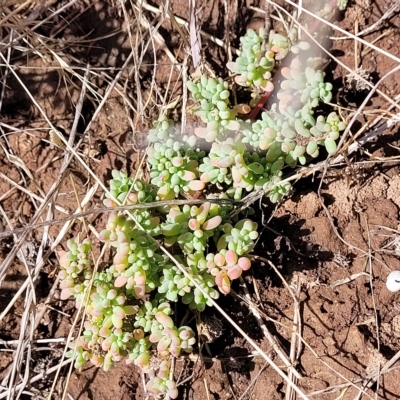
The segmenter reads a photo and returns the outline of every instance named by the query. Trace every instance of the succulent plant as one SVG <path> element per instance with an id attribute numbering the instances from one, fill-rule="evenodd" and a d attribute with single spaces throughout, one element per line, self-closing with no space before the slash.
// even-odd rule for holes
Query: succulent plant
<path id="1" fill-rule="evenodd" d="M 181 193 L 187 193 L 194 194 L 197 190 L 201 190 L 205 187 L 198 179 L 198 164 L 200 159 L 206 154 L 197 147 L 197 137 L 193 135 L 189 136 L 185 135 L 179 135 L 176 133 L 169 133 L 165 140 L 156 141 L 147 149 L 148 161 L 150 168 L 151 183 L 159 188 L 157 193 L 158 199 L 165 200 L 172 199 Z M 153 134 L 153 139 L 158 139 L 157 135 Z M 168 126 L 171 127 L 171 122 L 168 122 Z"/>
<path id="2" fill-rule="evenodd" d="M 63 300 L 67 299 L 72 296 L 75 296 L 78 304 L 83 298 L 87 287 L 89 286 L 93 271 L 90 262 L 90 252 L 92 248 L 92 244 L 89 239 L 85 239 L 80 244 L 77 240 L 71 239 L 67 241 L 68 252 L 63 250 L 58 252 L 60 259 L 60 264 L 61 270 L 59 274 L 60 280 L 61 296 L 59 297 Z"/>
<path id="3" fill-rule="evenodd" d="M 231 281 L 238 278 L 242 275 L 242 272 L 248 270 L 251 266 L 250 260 L 246 257 L 239 257 L 237 253 L 233 250 L 222 249 L 218 254 L 209 253 L 206 258 L 207 260 L 207 267 L 211 275 L 215 276 L 215 282 L 222 294 L 228 294 L 230 291 Z"/>
<path id="4" fill-rule="evenodd" d="M 304 65 L 296 56 L 288 67 L 281 67 L 283 79 L 277 92 L 277 101 L 255 121 L 238 120 L 236 113 L 247 109 L 244 105 L 231 106 L 228 81 L 203 75 L 197 82 L 188 81 L 187 86 L 197 104 L 193 112 L 207 125 L 194 130 L 195 135 L 183 135 L 177 132 L 173 121 L 164 113 L 154 124 L 148 135 L 147 161 L 150 173 L 150 183 L 129 177 L 127 173 L 114 170 L 104 205 L 111 208 L 121 204 L 149 203 L 183 196 L 191 202 L 192 198 L 204 200 L 200 206 L 188 204 L 182 206 L 168 204 L 161 207 L 129 209 L 122 213 L 114 211 L 109 212 L 105 228 L 99 235 L 100 241 L 109 248 L 111 259 L 109 265 L 95 273 L 90 261 L 92 245 L 90 240 L 71 239 L 67 243 L 67 250 L 60 251 L 61 299 L 73 297 L 77 307 L 86 300 L 84 331 L 71 345 L 67 355 L 74 358 L 76 367 L 81 368 L 87 361 L 106 370 L 122 359 L 141 368 L 148 375 L 147 392 L 155 397 L 178 398 L 177 384 L 171 379 L 171 359 L 193 350 L 196 335 L 189 326 L 175 326 L 170 302 L 179 302 L 201 312 L 222 294 L 230 293 L 232 282 L 251 267 L 249 253 L 253 251 L 258 237 L 257 224 L 249 218 L 251 208 L 244 210 L 249 215 L 234 210 L 234 204 L 217 204 L 216 199 L 241 199 L 250 191 L 262 191 L 273 202 L 279 202 L 290 190 L 290 183 L 283 177 L 287 167 L 305 163 L 312 157 L 318 157 L 321 145 L 330 153 L 336 152 L 336 142 L 346 125 L 336 113 L 325 114 L 321 104 L 332 101 L 332 84 L 326 82 L 320 59 L 310 57 Z M 273 89 L 272 78 L 278 64 L 290 51 L 296 54 L 310 46 L 298 40 L 295 28 L 286 35 L 272 31 L 267 36 L 262 28 L 258 33 L 250 30 L 242 39 L 241 55 L 227 67 L 235 74 L 237 83 L 252 90 L 252 96 L 268 97 Z M 161 244 L 174 254 L 174 264 L 160 249 Z"/>
<path id="5" fill-rule="evenodd" d="M 242 86 L 249 87 L 253 86 L 264 90 L 270 92 L 275 88 L 271 81 L 272 75 L 272 71 L 275 65 L 275 52 L 266 44 L 265 35 L 265 31 L 262 27 L 258 33 L 251 29 L 248 30 L 245 36 L 240 39 L 241 43 L 241 52 L 235 62 L 228 62 L 227 67 L 233 73 L 237 74 L 235 78 L 236 83 Z M 275 41 L 276 54 L 281 50 L 278 46 L 284 44 L 278 43 L 282 37 L 271 35 L 271 39 Z"/>
<path id="6" fill-rule="evenodd" d="M 225 82 L 220 78 L 208 77 L 203 74 L 198 82 L 187 81 L 187 86 L 193 97 L 199 104 L 194 110 L 194 114 L 200 117 L 202 121 L 207 124 L 207 128 L 196 128 L 195 132 L 197 136 L 204 139 L 208 142 L 212 142 L 218 139 L 225 137 L 229 131 L 239 129 L 239 124 L 235 119 L 236 113 L 233 109 L 229 107 L 229 98 L 230 94 L 227 82 Z"/>

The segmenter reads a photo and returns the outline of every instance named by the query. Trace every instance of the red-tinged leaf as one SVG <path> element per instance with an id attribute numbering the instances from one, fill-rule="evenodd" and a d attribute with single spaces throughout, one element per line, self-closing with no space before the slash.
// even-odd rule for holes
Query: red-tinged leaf
<path id="1" fill-rule="evenodd" d="M 236 265 L 237 263 L 238 258 L 236 253 L 232 250 L 228 250 L 225 256 L 226 262 L 229 267 Z"/>
<path id="2" fill-rule="evenodd" d="M 136 329 L 133 331 L 134 339 L 138 341 L 144 337 L 144 333 L 143 329 Z"/>
<path id="3" fill-rule="evenodd" d="M 72 293 L 70 288 L 65 288 L 61 291 L 60 298 L 62 300 L 67 300 L 71 295 L 72 297 Z"/>
<path id="4" fill-rule="evenodd" d="M 163 335 L 161 330 L 158 330 L 154 332 L 149 336 L 149 341 L 152 343 L 157 343 L 162 339 Z"/>
<path id="5" fill-rule="evenodd" d="M 227 157 L 222 158 L 217 161 L 217 166 L 220 168 L 228 168 L 232 166 L 234 162 L 234 157 L 230 156 L 225 156 Z"/>
<path id="6" fill-rule="evenodd" d="M 169 185 L 164 185 L 158 190 L 157 195 L 160 200 L 172 200 L 175 198 L 175 194 L 174 190 L 169 187 Z"/>
<path id="7" fill-rule="evenodd" d="M 183 176 L 182 174 L 181 179 L 188 182 L 194 180 L 196 178 L 196 174 L 195 173 L 191 171 L 186 170 L 184 171 L 183 172 Z"/>
<path id="8" fill-rule="evenodd" d="M 216 228 L 220 225 L 222 221 L 222 217 L 218 215 L 218 216 L 213 217 L 203 223 L 202 228 L 202 229 L 206 231 L 211 230 Z"/>
<path id="9" fill-rule="evenodd" d="M 204 189 L 205 185 L 205 183 L 199 180 L 193 180 L 188 183 L 188 185 L 189 189 L 193 191 L 200 191 Z"/>
<path id="10" fill-rule="evenodd" d="M 162 337 L 160 341 L 158 342 L 157 349 L 158 353 L 162 354 L 162 353 L 166 352 L 171 343 L 171 339 L 167 337 Z"/>
<path id="11" fill-rule="evenodd" d="M 135 294 L 136 294 L 138 298 L 144 298 L 145 294 L 145 285 L 136 285 L 134 286 Z"/>
<path id="12" fill-rule="evenodd" d="M 136 285 L 145 285 L 147 277 L 145 272 L 136 272 L 134 277 Z"/>
<path id="13" fill-rule="evenodd" d="M 125 318 L 125 313 L 124 309 L 120 306 L 117 306 L 113 308 L 113 315 L 114 315 L 120 319 L 123 320 L 121 319 Z"/>
<path id="14" fill-rule="evenodd" d="M 113 315 L 111 316 L 112 322 L 114 327 L 118 329 L 122 328 L 123 324 L 123 320 L 119 317 L 115 315 Z"/>
<path id="15" fill-rule="evenodd" d="M 194 131 L 195 135 L 199 137 L 200 138 L 205 139 L 208 133 L 208 129 L 203 127 L 197 127 L 193 129 L 195 130 Z"/>
<path id="16" fill-rule="evenodd" d="M 217 253 L 214 257 L 214 263 L 219 267 L 221 267 L 225 265 L 225 256 L 221 253 Z"/>
<path id="17" fill-rule="evenodd" d="M 165 328 L 172 328 L 174 325 L 172 318 L 167 315 L 163 312 L 162 313 L 161 311 L 156 313 L 155 317 L 159 323 L 160 322 Z"/>
<path id="18" fill-rule="evenodd" d="M 237 265 L 233 266 L 228 269 L 228 275 L 231 280 L 238 279 L 242 274 L 242 269 Z"/>
<path id="19" fill-rule="evenodd" d="M 251 265 L 251 261 L 246 257 L 241 257 L 240 259 L 239 257 L 238 263 L 239 267 L 244 271 L 250 269 Z"/>
<path id="20" fill-rule="evenodd" d="M 190 219 L 188 223 L 189 228 L 194 231 L 200 229 L 200 225 L 199 221 L 196 220 L 198 219 Z"/>
<path id="21" fill-rule="evenodd" d="M 149 354 L 147 353 L 142 353 L 134 360 L 135 365 L 142 367 L 148 364 L 149 362 Z"/>
<path id="22" fill-rule="evenodd" d="M 122 287 L 127 283 L 128 279 L 128 278 L 122 275 L 121 275 L 117 277 L 114 283 L 114 286 L 117 287 Z"/>
<path id="23" fill-rule="evenodd" d="M 197 216 L 197 220 L 202 224 L 204 223 L 208 215 L 209 209 L 210 211 L 211 203 L 209 202 L 204 202 L 199 208 L 199 210 Z"/>
<path id="24" fill-rule="evenodd" d="M 103 351 L 107 352 L 111 347 L 112 343 L 110 338 L 109 337 L 107 338 L 102 342 L 101 346 Z"/>
<path id="25" fill-rule="evenodd" d="M 217 275 L 215 279 L 215 281 L 221 292 L 221 293 L 226 294 L 227 294 L 230 292 L 231 284 L 230 280 L 225 270 L 221 270 Z"/>
<path id="26" fill-rule="evenodd" d="M 111 329 L 106 327 L 102 327 L 99 331 L 99 336 L 100 336 L 104 338 L 108 338 L 112 333 Z"/>

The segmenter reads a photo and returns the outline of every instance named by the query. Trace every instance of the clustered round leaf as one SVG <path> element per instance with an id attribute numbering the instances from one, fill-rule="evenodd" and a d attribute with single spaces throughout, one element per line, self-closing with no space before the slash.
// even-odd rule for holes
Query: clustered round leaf
<path id="1" fill-rule="evenodd" d="M 197 190 L 203 190 L 204 186 L 198 179 L 198 168 L 199 160 L 206 154 L 197 147 L 197 137 L 193 135 L 189 136 L 169 133 L 163 141 L 158 137 L 163 135 L 156 135 L 153 131 L 153 141 L 152 146 L 148 147 L 147 152 L 148 157 L 147 161 L 150 166 L 150 171 L 151 183 L 159 188 L 157 194 L 157 199 L 162 200 L 170 200 L 182 193 L 194 194 Z M 171 123 L 164 120 L 163 123 L 167 124 L 170 131 Z M 154 140 L 159 139 L 160 141 Z"/>
<path id="2" fill-rule="evenodd" d="M 229 101 L 230 93 L 228 89 L 228 83 L 219 78 L 207 77 L 206 75 L 202 75 L 200 80 L 196 83 L 188 80 L 187 87 L 192 94 L 193 98 L 198 101 L 199 105 L 194 110 L 194 114 L 200 117 L 202 121 L 207 124 L 207 128 L 199 128 L 195 129 L 195 134 L 208 142 L 212 142 L 222 137 L 226 136 L 229 131 L 238 130 L 239 124 L 235 119 L 236 113 L 233 109 L 229 107 Z"/>
<path id="3" fill-rule="evenodd" d="M 324 146 L 329 153 L 334 153 L 336 149 L 336 144 L 340 131 L 344 130 L 346 125 L 334 111 L 326 118 L 322 115 L 315 117 L 316 110 L 321 102 L 329 102 L 332 98 L 332 84 L 324 82 L 325 73 L 317 69 L 321 59 L 309 58 L 304 72 L 299 58 L 296 57 L 292 62 L 290 67 L 282 67 L 282 74 L 286 79 L 282 81 L 280 89 L 277 94 L 279 102 L 271 106 L 270 110 L 263 112 L 260 119 L 252 123 L 248 122 L 242 124 L 243 130 L 243 143 L 266 152 L 266 158 L 269 163 L 278 160 L 283 160 L 287 164 L 294 167 L 298 161 L 304 165 L 307 161 L 307 156 L 314 158 L 319 155 L 319 146 Z M 264 188 L 265 190 L 271 185 L 270 180 Z"/>
<path id="4" fill-rule="evenodd" d="M 60 278 L 61 298 L 63 300 L 67 299 L 74 295 L 78 304 L 83 298 L 87 287 L 89 286 L 93 271 L 90 262 L 90 253 L 92 246 L 90 239 L 85 239 L 80 243 L 74 239 L 69 239 L 67 242 L 68 251 L 62 250 L 58 252 L 61 270 L 59 274 Z"/>
<path id="5" fill-rule="evenodd" d="M 60 257 L 61 299 L 73 296 L 77 307 L 86 300 L 84 330 L 71 346 L 67 355 L 74 358 L 76 368 L 81 368 L 87 361 L 108 371 L 114 363 L 123 359 L 142 368 L 149 378 L 146 386 L 148 393 L 158 398 L 166 395 L 173 399 L 178 397 L 177 385 L 171 378 L 171 358 L 192 352 L 195 339 L 194 331 L 188 326 L 176 327 L 170 303 L 180 301 L 191 309 L 202 311 L 222 294 L 230 293 L 232 282 L 251 267 L 250 254 L 258 238 L 257 223 L 233 213 L 233 205 L 217 204 L 214 199 L 240 199 L 253 190 L 263 191 L 275 203 L 290 191 L 290 183 L 282 179 L 285 165 L 294 166 L 319 155 L 319 147 L 324 146 L 329 153 L 334 153 L 339 135 L 347 126 L 334 111 L 326 116 L 321 110 L 320 102 L 329 103 L 332 98 L 332 85 L 326 81 L 318 58 L 309 58 L 305 67 L 296 56 L 288 67 L 281 68 L 283 79 L 277 94 L 277 101 L 255 121 L 239 121 L 235 118 L 239 108 L 230 106 L 228 83 L 220 78 L 202 76 L 198 82 L 188 82 L 187 87 L 198 104 L 194 112 L 206 124 L 206 128 L 197 128 L 194 135 L 179 135 L 172 121 L 164 114 L 156 121 L 148 136 L 147 160 L 150 172 L 150 183 L 134 179 L 121 171 L 112 171 L 110 190 L 103 203 L 111 208 L 121 204 L 135 205 L 180 197 L 205 199 L 202 205 L 166 205 L 156 208 L 135 208 L 124 212 L 110 211 L 104 231 L 100 232 L 99 239 L 109 248 L 112 260 L 109 266 L 96 272 L 90 263 L 91 241 L 70 239 L 67 243 L 68 250 L 58 252 Z M 298 41 L 294 29 L 287 36 L 271 31 L 267 39 L 262 28 L 258 33 L 251 30 L 241 39 L 242 47 L 240 57 L 227 67 L 236 74 L 236 83 L 257 91 L 273 91 L 272 76 L 274 68 L 291 50 L 295 54 L 310 47 L 307 43 Z M 160 249 L 160 245 L 170 249 L 178 265 L 172 263 Z M 219 194 L 209 194 L 213 189 Z"/>
<path id="6" fill-rule="evenodd" d="M 272 75 L 272 71 L 275 65 L 275 53 L 266 42 L 265 37 L 265 31 L 262 27 L 258 33 L 251 29 L 248 30 L 244 37 L 240 38 L 241 44 L 241 52 L 235 62 L 228 62 L 227 66 L 229 70 L 236 74 L 235 81 L 239 85 L 247 87 L 255 86 L 269 92 L 275 88 L 271 81 Z M 279 38 L 276 39 L 276 53 L 279 53 L 278 44 Z M 280 43 L 284 48 L 288 45 Z"/>
<path id="7" fill-rule="evenodd" d="M 260 156 L 257 152 L 250 153 L 245 146 L 245 140 L 237 141 L 229 138 L 220 143 L 213 143 L 208 157 L 204 158 L 202 163 L 199 168 L 201 173 L 200 180 L 206 183 L 221 184 L 223 183 L 232 187 L 232 191 L 227 187 L 227 193 L 233 193 L 234 199 L 240 200 L 243 195 L 243 190 L 249 192 L 253 190 L 265 190 L 267 184 L 273 179 L 276 184 L 281 176 L 284 163 L 281 150 L 276 155 L 270 152 L 265 156 Z"/>

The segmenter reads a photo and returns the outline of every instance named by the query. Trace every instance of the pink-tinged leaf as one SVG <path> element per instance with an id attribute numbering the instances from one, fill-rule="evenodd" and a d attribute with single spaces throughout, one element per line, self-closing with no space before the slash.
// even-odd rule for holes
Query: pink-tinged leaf
<path id="1" fill-rule="evenodd" d="M 127 236 L 124 232 L 120 231 L 118 231 L 117 234 L 117 240 L 119 244 L 128 243 L 128 239 Z"/>
<path id="2" fill-rule="evenodd" d="M 228 168 L 232 166 L 234 162 L 234 157 L 230 156 L 225 156 L 227 157 L 222 158 L 217 161 L 217 167 L 222 168 Z"/>
<path id="3" fill-rule="evenodd" d="M 220 271 L 218 267 L 217 269 L 216 267 L 214 268 L 209 271 L 211 275 L 216 276 L 217 276 Z"/>
<path id="4" fill-rule="evenodd" d="M 118 318 L 122 320 L 124 317 L 125 319 L 125 313 L 124 309 L 120 306 L 117 306 L 113 308 L 113 315 L 117 316 Z"/>
<path id="5" fill-rule="evenodd" d="M 122 328 L 123 324 L 123 320 L 119 317 L 117 315 L 113 315 L 111 316 L 112 322 L 114 327 L 118 329 L 118 328 Z"/>
<path id="6" fill-rule="evenodd" d="M 214 266 L 216 266 L 214 261 L 208 261 L 206 264 L 207 269 L 210 270 L 214 268 L 216 267 Z"/>
<path id="7" fill-rule="evenodd" d="M 243 114 L 243 115 L 247 114 L 251 112 L 251 107 L 247 104 L 238 104 L 234 106 L 233 109 L 236 113 Z"/>
<path id="8" fill-rule="evenodd" d="M 238 260 L 237 254 L 232 250 L 228 250 L 226 254 L 225 255 L 226 262 L 229 267 L 236 265 Z"/>
<path id="9" fill-rule="evenodd" d="M 135 285 L 134 287 L 135 293 L 138 298 L 144 298 L 145 294 L 145 285 Z"/>
<path id="10" fill-rule="evenodd" d="M 122 275 L 121 275 L 117 277 L 114 283 L 114 286 L 118 288 L 118 287 L 122 287 L 127 283 L 128 279 L 128 278 Z"/>
<path id="11" fill-rule="evenodd" d="M 237 167 L 233 167 L 235 168 L 232 168 L 232 178 L 235 183 L 240 183 L 242 181 L 243 177 L 243 176 L 240 172 L 240 171 Z"/>
<path id="12" fill-rule="evenodd" d="M 72 293 L 70 288 L 65 288 L 61 291 L 60 298 L 62 300 L 67 300 L 71 295 L 72 297 Z"/>
<path id="13" fill-rule="evenodd" d="M 200 223 L 196 220 L 198 219 L 190 219 L 188 223 L 189 230 L 190 229 L 194 231 L 200 229 Z"/>
<path id="14" fill-rule="evenodd" d="M 98 367 L 102 366 L 102 365 L 104 361 L 104 357 L 101 356 L 97 354 L 93 354 L 91 358 L 90 357 L 90 362 L 94 365 Z"/>
<path id="15" fill-rule="evenodd" d="M 176 387 L 168 390 L 168 394 L 171 399 L 176 399 L 178 397 L 179 393 L 177 388 Z"/>
<path id="16" fill-rule="evenodd" d="M 134 360 L 135 365 L 142 367 L 148 364 L 150 358 L 148 353 L 142 353 Z"/>
<path id="17" fill-rule="evenodd" d="M 171 355 L 174 357 L 179 357 L 181 353 L 181 347 L 177 345 L 173 346 L 171 346 L 169 350 L 170 350 Z"/>
<path id="18" fill-rule="evenodd" d="M 225 265 L 225 256 L 221 253 L 217 253 L 214 257 L 214 263 L 219 267 L 221 267 Z"/>
<path id="19" fill-rule="evenodd" d="M 240 71 L 237 64 L 234 62 L 228 62 L 226 65 L 226 66 L 231 72 L 236 73 L 240 73 Z"/>
<path id="20" fill-rule="evenodd" d="M 204 202 L 199 208 L 197 215 L 197 220 L 202 224 L 204 223 L 208 215 L 209 209 L 210 211 L 211 203 L 209 202 Z"/>
<path id="21" fill-rule="evenodd" d="M 164 328 L 163 333 L 163 335 L 168 337 L 171 339 L 171 343 L 174 345 L 176 345 L 180 343 L 180 341 L 176 329 L 168 328 Z"/>
<path id="22" fill-rule="evenodd" d="M 191 171 L 186 170 L 184 171 L 183 172 L 183 176 L 182 174 L 181 179 L 188 182 L 194 180 L 196 178 L 196 174 L 195 173 Z"/>
<path id="23" fill-rule="evenodd" d="M 174 325 L 172 318 L 167 315 L 163 312 L 162 313 L 161 311 L 156 313 L 155 317 L 159 323 L 160 323 L 166 328 L 172 328 Z"/>
<path id="24" fill-rule="evenodd" d="M 119 253 L 115 254 L 113 261 L 113 263 L 119 265 L 119 264 L 123 264 L 127 266 L 128 264 L 128 259 L 127 254 L 125 254 L 118 252 Z"/>
<path id="25" fill-rule="evenodd" d="M 185 340 L 189 340 L 191 337 L 191 330 L 188 329 L 191 329 L 187 327 L 187 329 L 182 329 L 185 327 L 180 327 L 180 330 L 179 335 L 180 339 Z"/>
<path id="26" fill-rule="evenodd" d="M 171 189 L 169 185 L 165 185 L 161 187 L 160 188 L 157 192 L 157 195 L 160 200 L 173 200 L 175 197 L 175 193 L 173 189 Z"/>
<path id="27" fill-rule="evenodd" d="M 112 333 L 111 329 L 106 327 L 102 327 L 99 332 L 99 336 L 104 337 L 102 338 L 107 338 L 112 335 Z"/>
<path id="28" fill-rule="evenodd" d="M 171 161 L 173 165 L 173 166 L 178 167 L 182 166 L 184 161 L 182 157 L 174 157 Z"/>
<path id="29" fill-rule="evenodd" d="M 154 332 L 149 336 L 149 341 L 152 343 L 157 343 L 162 339 L 163 335 L 161 330 L 158 330 Z"/>
<path id="30" fill-rule="evenodd" d="M 231 280 L 234 280 L 239 278 L 242 274 L 242 269 L 237 265 L 233 266 L 228 269 L 228 275 Z"/>
<path id="31" fill-rule="evenodd" d="M 107 338 L 102 342 L 101 346 L 103 351 L 107 352 L 111 348 L 112 342 L 110 338 L 109 337 Z"/>
<path id="32" fill-rule="evenodd" d="M 230 280 L 225 270 L 221 270 L 217 275 L 215 279 L 215 281 L 221 292 L 221 293 L 226 294 L 227 294 L 231 291 L 230 290 L 231 285 Z"/>
<path id="33" fill-rule="evenodd" d="M 213 217 L 203 223 L 202 228 L 202 229 L 206 231 L 211 230 L 216 228 L 220 225 L 222 221 L 222 217 L 218 215 L 218 216 Z"/>
<path id="34" fill-rule="evenodd" d="M 238 75 L 234 77 L 235 82 L 239 85 L 242 86 L 246 87 L 249 86 L 246 82 L 246 80 L 240 75 Z"/>
<path id="35" fill-rule="evenodd" d="M 226 129 L 234 131 L 235 130 L 239 130 L 240 128 L 240 123 L 238 121 L 234 120 L 230 120 L 225 126 Z"/>
<path id="36" fill-rule="evenodd" d="M 291 77 L 290 68 L 288 67 L 285 67 L 281 68 L 281 74 L 287 79 L 291 79 Z"/>
<path id="37" fill-rule="evenodd" d="M 218 131 L 216 130 L 209 130 L 205 138 L 205 139 L 208 143 L 212 143 L 213 142 L 217 139 L 218 135 Z"/>
<path id="38" fill-rule="evenodd" d="M 104 201 L 103 199 L 103 204 L 107 207 L 113 207 L 117 205 L 112 199 L 105 199 Z"/>
<path id="39" fill-rule="evenodd" d="M 205 183 L 200 180 L 193 180 L 188 183 L 188 185 L 189 189 L 193 191 L 200 191 L 204 189 L 205 185 Z"/>
<path id="40" fill-rule="evenodd" d="M 136 272 L 134 277 L 136 285 L 145 285 L 147 277 L 145 272 Z"/>
<path id="41" fill-rule="evenodd" d="M 244 271 L 250 269 L 251 265 L 251 261 L 246 257 L 241 257 L 240 259 L 239 257 L 238 263 L 239 267 Z"/>
<path id="42" fill-rule="evenodd" d="M 197 127 L 193 129 L 195 130 L 194 131 L 195 135 L 199 137 L 200 138 L 205 139 L 208 133 L 208 129 L 203 127 Z"/>
<path id="43" fill-rule="evenodd" d="M 135 340 L 139 341 L 141 339 L 144 337 L 144 333 L 143 329 L 134 329 L 133 333 Z"/>
<path id="44" fill-rule="evenodd" d="M 171 343 L 171 339 L 167 337 L 162 337 L 160 341 L 158 342 L 157 349 L 158 353 L 162 354 L 162 353 L 166 352 Z"/>
<path id="45" fill-rule="evenodd" d="M 266 81 L 261 87 L 267 92 L 269 93 L 274 91 L 275 87 L 273 83 L 270 81 Z"/>
<path id="46" fill-rule="evenodd" d="M 122 273 L 126 270 L 127 264 L 116 264 L 114 267 L 116 268 L 114 269 L 120 273 Z"/>
<path id="47" fill-rule="evenodd" d="M 134 192 L 132 192 L 128 194 L 127 201 L 128 204 L 137 204 L 138 200 L 138 194 Z"/>

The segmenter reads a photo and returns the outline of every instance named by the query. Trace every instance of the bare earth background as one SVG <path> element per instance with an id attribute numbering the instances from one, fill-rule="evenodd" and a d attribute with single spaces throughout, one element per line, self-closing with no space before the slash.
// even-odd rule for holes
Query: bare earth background
<path id="1" fill-rule="evenodd" d="M 396 363 L 358 397 L 358 388 L 369 374 L 376 374 L 400 349 L 400 294 L 389 293 L 384 283 L 390 270 L 400 269 L 400 235 L 399 231 L 400 179 L 398 162 L 400 139 L 398 125 L 394 124 L 352 157 L 350 162 L 300 180 L 294 186 L 293 195 L 275 208 L 265 200 L 258 204 L 259 223 L 265 227 L 253 255 L 269 259 L 288 283 L 299 287 L 297 303 L 274 269 L 262 260 L 255 261 L 245 280 L 252 299 L 266 315 L 266 325 L 288 353 L 291 346 L 294 311 L 299 310 L 303 343 L 299 351 L 296 367 L 302 377 L 296 383 L 308 397 L 322 400 L 368 398 L 400 399 L 400 371 Z M 81 86 L 77 77 L 60 69 L 61 60 L 75 67 L 74 73 L 83 76 L 87 63 L 95 73 L 89 78 L 102 96 L 135 46 L 138 52 L 128 63 L 106 103 L 82 137 L 99 103 L 91 92 L 85 98 L 76 141 L 84 139 L 79 151 L 98 178 L 107 184 L 112 169 L 124 168 L 131 174 L 145 169 L 140 162 L 146 145 L 145 132 L 164 105 L 181 95 L 181 76 L 158 41 L 151 41 L 146 53 L 142 47 L 149 39 L 146 21 L 155 27 L 162 16 L 143 10 L 141 34 L 126 25 L 126 20 L 138 25 L 139 11 L 129 4 L 79 0 L 55 19 L 39 28 L 35 52 L 13 51 L 9 60 L 18 76 L 51 121 L 68 139 Z M 180 399 L 204 400 L 209 399 L 281 399 L 285 398 L 286 384 L 260 357 L 251 357 L 252 347 L 226 321 L 223 335 L 209 346 L 213 359 L 203 349 L 204 361 L 176 360 L 176 379 L 186 380 L 180 387 Z M 45 194 L 58 176 L 64 151 L 49 142 L 48 124 L 13 74 L 8 73 L 0 115 L 2 143 L 13 155 L 22 159 Z M 61 398 L 64 389 L 75 400 L 146 399 L 139 370 L 121 363 L 107 373 L 89 365 L 71 374 L 68 385 L 64 369 L 55 387 L 53 398 Z M 204 0 L 197 3 L 199 28 L 237 48 L 247 26 L 263 23 L 252 7 L 263 6 L 257 1 Z M 39 202 L 12 185 L 1 175 L 0 180 L 0 204 L 13 228 L 27 226 Z M 357 19 L 359 32 L 380 19 L 391 3 L 383 0 L 351 0 L 346 11 L 330 18 L 336 25 L 352 33 Z M 58 301 L 56 292 L 37 328 L 35 339 L 65 338 L 70 331 L 75 311 L 73 303 Z M 218 302 L 277 364 L 281 363 L 244 302 L 232 296 L 225 296 Z M 78 207 L 74 189 L 81 201 L 92 183 L 86 171 L 79 167 L 62 182 L 56 203 L 73 213 Z M 346 119 L 363 102 L 366 93 L 355 93 L 344 88 L 347 71 L 333 60 L 327 68 L 327 75 L 335 85 L 338 103 L 348 108 L 342 111 Z M 400 55 L 400 17 L 396 14 L 363 39 L 395 55 Z M 4 309 L 28 276 L 25 268 L 17 257 L 8 269 L 0 294 L 0 310 Z M 359 46 L 360 66 L 371 73 L 371 80 L 374 84 L 395 66 L 396 62 L 374 51 L 362 53 L 367 49 Z M 33 348 L 30 378 L 59 363 L 64 344 Z M 24 300 L 21 296 L 0 323 L 0 341 L 19 339 Z M 37 304 L 42 305 L 48 295 L 57 274 L 57 259 L 53 253 L 41 271 L 36 286 Z M 188 59 L 175 24 L 166 18 L 158 30 L 168 48 L 180 62 Z M 227 51 L 202 37 L 203 61 L 218 74 L 228 60 Z M 0 172 L 13 181 L 39 194 L 34 182 L 4 154 L 0 158 Z M 354 40 L 327 40 L 324 46 L 341 62 L 354 69 Z M 377 115 L 372 113 L 389 108 L 389 102 L 375 94 L 365 108 L 369 113 L 358 118 L 354 132 Z M 27 387 L 21 398 L 32 398 L 29 392 L 45 398 L 55 377 L 51 375 Z M 396 72 L 378 88 L 393 100 L 399 92 L 400 75 Z M 170 13 L 189 21 L 189 8 L 184 0 L 171 0 Z M 12 361 L 12 352 L 1 351 L 0 356 L 0 380 L 4 378 Z M 0 261 L 4 260 L 15 242 L 12 237 L 0 241 Z M 29 241 L 36 249 L 42 240 L 43 228 L 29 233 Z M 49 8 L 41 12 L 40 21 L 67 3 L 53 1 Z M 99 190 L 86 208 L 99 206 L 101 202 Z M 90 222 L 100 230 L 106 218 L 98 216 Z M 81 230 L 81 223 L 77 221 L 65 240 Z M 59 225 L 49 229 L 50 242 L 58 235 Z M 344 35 L 321 26 L 331 37 Z M 234 285 L 234 291 L 243 296 L 242 287 Z M 6 69 L 3 61 L 1 71 L 3 81 Z M 55 219 L 65 216 L 59 211 L 55 211 Z M 313 20 L 304 16 L 303 22 L 310 24 Z M 188 60 L 189 73 L 195 72 Z M 156 9 L 162 1 L 153 1 Z M 3 218 L 4 229 L 10 229 Z M 0 343 L 3 350 L 11 347 Z M 306 8 L 312 3 L 302 1 Z"/>

